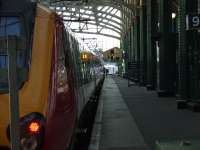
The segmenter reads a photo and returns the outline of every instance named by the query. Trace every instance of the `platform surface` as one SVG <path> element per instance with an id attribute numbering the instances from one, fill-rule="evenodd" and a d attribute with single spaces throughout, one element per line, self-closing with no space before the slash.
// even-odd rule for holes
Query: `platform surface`
<path id="1" fill-rule="evenodd" d="M 176 140 L 160 141 L 156 141 L 156 150 L 200 150 L 200 139 L 189 139 L 187 140 Z"/>
<path id="2" fill-rule="evenodd" d="M 187 140 L 200 139 L 200 113 L 196 113 L 188 110 L 178 110 L 176 103 L 176 98 L 163 98 L 159 98 L 156 91 L 149 91 L 144 87 L 139 86 L 135 85 L 128 87 L 128 80 L 118 77 L 107 76 L 104 83 L 100 98 L 100 108 L 97 114 L 97 118 L 102 118 L 96 120 L 95 126 L 99 129 L 95 134 L 98 135 L 95 141 L 99 141 L 98 148 L 89 150 L 157 150 L 156 141 L 160 141 L 162 148 L 166 146 L 164 142 L 164 146 L 162 141 L 177 141 Z"/>
<path id="3" fill-rule="evenodd" d="M 102 116 L 100 120 L 96 120 L 96 124 L 101 124 L 101 128 L 99 144 L 99 150 L 148 150 L 148 149 L 140 132 L 133 118 L 130 113 L 128 108 L 123 99 L 121 95 L 118 87 L 114 81 L 110 76 L 107 76 L 104 83 L 100 98 L 100 105 L 103 105 L 102 110 Z M 96 114 L 99 115 L 99 113 Z"/>
<path id="4" fill-rule="evenodd" d="M 193 112 L 187 109 L 182 109 L 184 110 L 177 109 L 176 99 L 175 97 L 169 98 L 162 98 L 158 96 L 156 91 L 147 91 L 146 87 L 136 86 L 127 87 L 127 80 L 117 77 L 113 77 L 114 80 L 118 86 L 121 94 L 130 111 L 132 116 L 134 119 L 148 146 L 151 150 L 155 150 L 156 141 L 178 141 L 187 140 L 200 139 L 200 113 Z"/>

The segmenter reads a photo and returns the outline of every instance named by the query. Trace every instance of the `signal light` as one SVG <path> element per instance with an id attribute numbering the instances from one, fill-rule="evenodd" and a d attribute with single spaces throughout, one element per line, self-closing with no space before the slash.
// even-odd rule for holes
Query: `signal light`
<path id="1" fill-rule="evenodd" d="M 88 59 L 89 59 L 87 54 L 82 54 L 81 56 L 81 60 L 84 61 L 88 61 Z"/>
<path id="2" fill-rule="evenodd" d="M 38 133 L 40 129 L 40 124 L 37 122 L 31 122 L 29 125 L 29 131 L 32 133 Z"/>

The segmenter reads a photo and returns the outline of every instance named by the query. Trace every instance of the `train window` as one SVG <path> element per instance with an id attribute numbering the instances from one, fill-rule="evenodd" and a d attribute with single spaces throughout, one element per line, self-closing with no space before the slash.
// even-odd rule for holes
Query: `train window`
<path id="1" fill-rule="evenodd" d="M 22 83 L 23 83 L 26 77 L 27 67 L 26 54 L 26 44 L 24 33 L 22 30 L 22 23 L 19 17 L 1 16 L 0 17 L 0 93 L 2 89 L 3 90 L 7 91 L 8 89 L 8 76 L 7 72 L 8 64 L 8 57 L 7 48 L 6 44 L 9 39 L 9 36 L 15 36 L 16 38 L 17 47 L 16 48 L 16 61 L 17 65 L 18 79 L 19 87 L 21 87 Z"/>
<path id="2" fill-rule="evenodd" d="M 19 38 L 21 38 L 21 25 L 20 21 L 18 17 L 0 17 L 0 39 L 1 43 L 5 42 L 8 36 L 15 36 Z M 1 44 L 0 47 L 0 68 L 7 68 L 8 64 L 8 58 L 7 51 L 4 47 L 3 49 Z M 25 62 L 25 52 L 23 50 L 19 50 L 20 49 L 20 46 L 19 47 L 19 48 L 17 51 L 17 66 L 19 67 L 23 67 Z M 18 45 L 22 45 L 20 44 L 19 44 Z"/>
<path id="3" fill-rule="evenodd" d="M 21 27 L 20 22 L 18 17 L 0 17 L 0 37 L 10 36 L 14 35 L 16 36 L 20 36 L 20 29 Z"/>
<path id="4" fill-rule="evenodd" d="M 8 63 L 7 53 L 3 52 L 0 52 L 0 68 L 6 68 Z"/>

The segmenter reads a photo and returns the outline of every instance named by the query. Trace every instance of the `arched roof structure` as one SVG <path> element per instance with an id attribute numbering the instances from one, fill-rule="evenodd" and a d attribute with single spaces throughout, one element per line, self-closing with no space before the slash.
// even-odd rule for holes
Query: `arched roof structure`
<path id="1" fill-rule="evenodd" d="M 63 17 L 63 19 L 68 26 L 72 29 L 72 31 L 76 33 L 95 34 L 106 36 L 118 39 L 120 39 L 125 29 L 125 26 L 122 15 L 122 10 L 124 15 L 128 18 L 132 18 L 131 17 L 130 11 L 124 11 L 123 7 L 128 8 L 125 10 L 132 10 L 132 6 L 127 4 L 125 1 L 121 0 L 69 0 L 71 1 L 65 0 L 40 0 L 45 4 L 49 5 L 50 8 L 55 10 L 59 15 Z"/>

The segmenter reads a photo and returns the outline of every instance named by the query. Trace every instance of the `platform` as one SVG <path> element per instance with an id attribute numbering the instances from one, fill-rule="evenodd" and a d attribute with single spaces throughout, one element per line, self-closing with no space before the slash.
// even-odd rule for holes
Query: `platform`
<path id="1" fill-rule="evenodd" d="M 129 110 L 123 99 L 118 87 L 113 79 L 109 76 L 105 79 L 104 83 L 100 98 L 99 107 L 97 114 L 96 121 L 94 127 L 92 139 L 92 144 L 91 144 L 89 149 L 92 150 L 148 150 L 147 146 L 144 141 L 143 137 L 138 129 L 137 125 L 136 125 L 135 121 L 131 115 Z"/>
<path id="2" fill-rule="evenodd" d="M 90 150 L 155 150 L 157 141 L 163 141 L 185 140 L 200 139 L 200 113 L 195 113 L 188 110 L 178 110 L 176 103 L 176 98 L 159 98 L 156 91 L 147 91 L 145 87 L 138 86 L 134 86 L 128 87 L 128 81 L 119 77 L 115 77 L 107 76 L 105 80 L 100 99 L 99 103 L 100 102 L 94 127 L 93 132 L 90 148 Z"/>
<path id="3" fill-rule="evenodd" d="M 200 113 L 196 113 L 186 109 L 182 110 L 177 109 L 176 98 L 162 97 L 164 98 L 159 98 L 156 91 L 146 91 L 146 87 L 134 86 L 127 88 L 127 81 L 121 78 L 113 78 L 118 86 L 123 97 L 128 106 L 130 111 L 136 122 L 144 138 L 151 150 L 155 150 L 155 145 L 156 141 L 161 141 L 187 140 L 200 139 L 200 127 L 199 129 L 200 121 Z"/>

